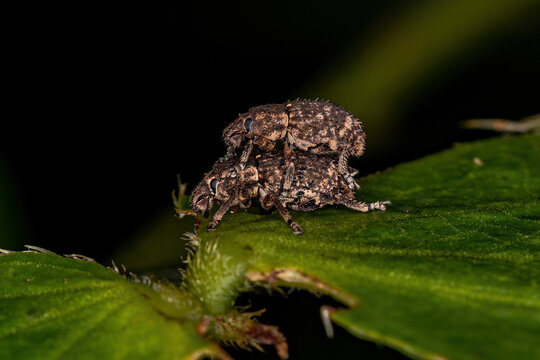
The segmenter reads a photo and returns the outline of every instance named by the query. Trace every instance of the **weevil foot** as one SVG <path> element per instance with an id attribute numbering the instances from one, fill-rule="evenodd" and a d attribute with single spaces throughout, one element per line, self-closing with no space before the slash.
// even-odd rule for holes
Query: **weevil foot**
<path id="1" fill-rule="evenodd" d="M 293 231 L 293 234 L 298 235 L 303 234 L 303 229 L 294 221 L 290 223 L 290 225 Z"/>
<path id="2" fill-rule="evenodd" d="M 378 201 L 367 205 L 369 206 L 369 210 L 382 210 L 382 211 L 386 210 L 386 206 L 384 205 L 390 205 L 391 203 L 391 201 L 384 201 L 382 202 Z"/>
<path id="3" fill-rule="evenodd" d="M 206 230 L 209 231 L 215 231 L 219 224 L 219 222 L 216 222 L 215 221 L 211 222 L 207 227 Z"/>

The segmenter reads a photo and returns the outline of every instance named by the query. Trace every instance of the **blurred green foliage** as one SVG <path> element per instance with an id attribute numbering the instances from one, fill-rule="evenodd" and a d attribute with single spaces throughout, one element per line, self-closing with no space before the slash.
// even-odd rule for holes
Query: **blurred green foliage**
<path id="1" fill-rule="evenodd" d="M 175 268 L 179 266 L 182 258 L 186 255 L 186 241 L 181 237 L 184 233 L 193 231 L 193 217 L 184 221 L 180 221 L 174 217 L 174 211 L 171 204 L 170 210 L 164 210 L 156 215 L 148 223 L 141 227 L 131 241 L 123 246 L 111 255 L 112 259 L 120 264 L 127 266 L 130 270 L 135 271 L 152 270 L 153 274 L 157 270 L 168 267 Z"/>
<path id="2" fill-rule="evenodd" d="M 367 43 L 349 47 L 347 52 L 342 54 L 318 77 L 299 91 L 302 96 L 331 99 L 345 107 L 361 120 L 367 129 L 369 152 L 378 152 L 396 136 L 400 135 L 400 127 L 412 125 L 402 123 L 402 114 L 408 110 L 410 102 L 431 82 L 456 72 L 474 54 L 496 45 L 502 34 L 516 30 L 524 20 L 536 18 L 540 8 L 538 0 L 440 0 L 436 1 L 416 1 L 403 13 L 391 20 L 384 23 L 384 28 L 378 28 L 374 35 Z"/>

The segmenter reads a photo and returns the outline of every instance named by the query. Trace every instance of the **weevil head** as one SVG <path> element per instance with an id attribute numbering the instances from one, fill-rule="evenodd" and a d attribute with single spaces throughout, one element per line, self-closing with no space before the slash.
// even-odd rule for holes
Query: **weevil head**
<path id="1" fill-rule="evenodd" d="M 248 112 L 239 115 L 237 119 L 224 129 L 223 136 L 224 140 L 227 145 L 237 148 L 248 139 L 253 139 L 254 143 L 260 148 L 268 150 L 273 147 L 272 143 L 285 138 L 288 121 L 287 109 L 284 105 L 278 104 L 269 104 L 250 108 Z"/>
<path id="2" fill-rule="evenodd" d="M 228 198 L 228 189 L 231 185 L 229 178 L 230 169 L 235 165 L 236 159 L 232 159 L 215 163 L 211 171 L 207 173 L 193 191 L 190 198 L 191 204 L 193 209 L 196 214 L 204 214 L 205 219 L 209 214 L 215 201 L 220 202 Z"/>
<path id="3" fill-rule="evenodd" d="M 238 159 L 231 159 L 216 163 L 211 171 L 205 175 L 202 180 L 193 191 L 190 198 L 191 204 L 193 209 L 196 214 L 203 214 L 207 217 L 212 208 L 214 202 L 222 203 L 233 197 L 237 198 L 239 193 L 243 191 L 246 187 L 250 189 L 248 194 L 255 194 L 257 189 L 258 173 L 253 159 L 250 159 L 244 170 L 237 165 Z"/>
<path id="4" fill-rule="evenodd" d="M 212 170 L 205 175 L 200 183 L 196 186 L 191 195 L 190 199 L 193 210 L 197 214 L 204 214 L 204 217 L 207 218 L 217 196 L 219 199 L 218 189 L 221 188 L 219 182 L 224 171 L 233 164 L 234 160 L 233 159 L 223 162 L 218 162 L 213 166 Z"/>

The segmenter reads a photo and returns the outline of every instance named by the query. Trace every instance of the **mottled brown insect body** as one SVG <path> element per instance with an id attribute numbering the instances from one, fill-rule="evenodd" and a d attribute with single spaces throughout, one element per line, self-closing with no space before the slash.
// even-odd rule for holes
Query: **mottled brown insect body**
<path id="1" fill-rule="evenodd" d="M 274 152 L 273 155 L 266 153 L 262 155 L 257 155 L 256 162 L 259 175 L 259 184 L 264 191 L 271 195 L 276 195 L 285 206 L 297 211 L 311 211 L 332 204 L 342 204 L 349 201 L 354 201 L 354 192 L 348 186 L 344 178 L 338 172 L 336 160 L 328 156 L 318 156 L 295 150 L 286 162 L 281 154 Z"/>
<path id="2" fill-rule="evenodd" d="M 289 118 L 287 139 L 290 144 L 301 150 L 317 154 L 339 154 L 345 151 L 348 155 L 361 156 L 364 152 L 365 136 L 360 122 L 350 113 L 338 106 L 325 101 L 299 100 L 286 103 Z"/>
<path id="3" fill-rule="evenodd" d="M 254 145 L 263 150 L 269 150 L 273 149 L 277 141 L 284 141 L 287 156 L 288 148 L 295 148 L 315 154 L 338 155 L 338 172 L 344 176 L 347 183 L 353 189 L 358 187 L 347 170 L 347 161 L 349 156 L 360 156 L 364 153 L 365 135 L 360 122 L 350 113 L 338 106 L 327 101 L 311 100 L 288 101 L 284 104 L 273 104 L 254 107 L 247 112 L 243 114 L 226 128 L 223 134 L 224 141 L 228 146 L 226 160 L 235 157 L 235 148 L 244 147 L 240 160 L 240 166 L 244 167 Z"/>
<path id="4" fill-rule="evenodd" d="M 262 208 L 269 209 L 275 206 L 284 219 L 291 227 L 294 233 L 299 234 L 303 232 L 300 226 L 292 220 L 287 208 L 300 211 L 310 211 L 332 204 L 341 204 L 355 210 L 365 212 L 376 209 L 385 211 L 385 205 L 390 202 L 377 202 L 369 204 L 355 201 L 354 192 L 348 185 L 344 177 L 339 173 L 337 160 L 333 157 L 320 155 L 299 151 L 292 151 L 287 159 L 281 150 L 272 150 L 258 155 L 254 158 L 250 157 L 243 170 L 238 166 L 236 159 L 232 159 L 216 163 L 212 171 L 205 175 L 202 181 L 195 189 L 191 198 L 193 208 L 196 213 L 208 213 L 212 206 L 214 200 L 221 204 L 207 230 L 215 230 L 224 214 L 232 206 L 239 205 L 247 209 L 251 204 L 250 199 L 257 198 Z"/>

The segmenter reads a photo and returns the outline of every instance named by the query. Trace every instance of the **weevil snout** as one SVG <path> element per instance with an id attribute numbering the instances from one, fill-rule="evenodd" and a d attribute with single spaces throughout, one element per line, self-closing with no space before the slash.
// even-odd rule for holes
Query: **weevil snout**
<path id="1" fill-rule="evenodd" d="M 229 140 L 232 145 L 236 147 L 239 147 L 241 144 L 244 138 L 244 132 L 234 132 L 236 133 L 232 133 L 229 137 Z"/>
<path id="2" fill-rule="evenodd" d="M 202 186 L 198 185 L 194 190 L 191 197 L 191 204 L 193 209 L 196 214 L 203 214 L 204 217 L 207 218 L 211 209 L 213 205 L 213 200 L 214 196 L 206 186 Z"/>
<path id="3" fill-rule="evenodd" d="M 210 210 L 210 196 L 208 195 L 200 195 L 194 203 L 192 203 L 193 210 L 198 214 L 203 214 L 203 215 L 206 219 Z"/>

